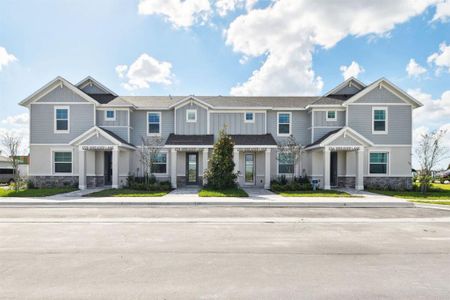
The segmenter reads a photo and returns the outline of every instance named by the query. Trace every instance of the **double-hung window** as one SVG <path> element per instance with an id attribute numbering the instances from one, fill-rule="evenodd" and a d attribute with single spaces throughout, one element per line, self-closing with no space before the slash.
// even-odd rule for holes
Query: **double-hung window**
<path id="1" fill-rule="evenodd" d="M 287 112 L 279 112 L 277 115 L 278 119 L 277 130 L 279 136 L 289 136 L 291 133 L 291 113 Z"/>
<path id="2" fill-rule="evenodd" d="M 186 112 L 186 122 L 191 123 L 193 123 L 197 121 L 197 110 L 193 109 L 187 109 Z"/>
<path id="3" fill-rule="evenodd" d="M 372 174 L 387 174 L 388 172 L 388 161 L 389 157 L 387 152 L 372 152 L 368 155 L 370 155 L 369 160 L 370 160 L 369 165 L 369 173 Z"/>
<path id="4" fill-rule="evenodd" d="M 154 174 L 166 174 L 167 172 L 167 153 L 158 153 L 153 157 L 151 167 L 151 173 Z"/>
<path id="5" fill-rule="evenodd" d="M 54 164 L 54 173 L 72 173 L 72 152 L 62 151 L 60 152 L 53 152 L 54 158 L 53 156 Z"/>
<path id="6" fill-rule="evenodd" d="M 326 111 L 326 121 L 336 121 L 337 119 L 337 112 L 335 111 Z"/>
<path id="7" fill-rule="evenodd" d="M 381 108 L 375 107 L 373 108 L 372 117 L 372 133 L 375 134 L 383 134 L 387 133 L 387 108 Z"/>
<path id="8" fill-rule="evenodd" d="M 294 172 L 294 162 L 293 157 L 291 153 L 279 153 L 278 156 L 278 174 L 293 174 Z"/>
<path id="9" fill-rule="evenodd" d="M 244 122 L 247 123 L 254 123 L 254 113 L 252 112 L 245 112 L 244 115 Z"/>
<path id="10" fill-rule="evenodd" d="M 105 120 L 110 121 L 115 121 L 116 117 L 115 114 L 115 110 L 105 110 Z"/>
<path id="11" fill-rule="evenodd" d="M 161 135 L 161 113 L 159 112 L 148 112 L 147 115 L 147 134 L 150 135 Z"/>
<path id="12" fill-rule="evenodd" d="M 56 106 L 54 110 L 55 116 L 54 114 L 55 125 L 54 123 L 55 129 L 55 133 L 68 133 L 69 131 L 69 107 Z"/>

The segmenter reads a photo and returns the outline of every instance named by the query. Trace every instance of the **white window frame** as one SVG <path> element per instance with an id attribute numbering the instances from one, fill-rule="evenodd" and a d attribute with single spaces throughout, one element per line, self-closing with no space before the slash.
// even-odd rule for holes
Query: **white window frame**
<path id="1" fill-rule="evenodd" d="M 335 110 L 327 110 L 326 113 L 326 121 L 337 121 L 337 111 Z M 334 118 L 329 118 L 328 113 L 330 112 L 334 112 Z"/>
<path id="2" fill-rule="evenodd" d="M 166 151 L 161 151 L 157 154 L 162 154 L 166 156 L 166 172 L 164 173 L 151 173 L 154 174 L 155 176 L 159 176 L 168 175 L 169 167 L 169 159 L 168 152 Z"/>
<path id="3" fill-rule="evenodd" d="M 277 112 L 277 136 L 283 136 L 287 137 L 291 135 L 292 133 L 292 112 Z M 279 118 L 280 114 L 288 114 L 289 116 L 289 133 L 280 133 L 279 131 L 279 127 L 280 123 L 279 122 Z M 281 124 L 285 124 L 287 123 L 283 123 Z"/>
<path id="4" fill-rule="evenodd" d="M 372 118 L 371 116 L 372 124 L 372 134 L 388 134 L 388 108 L 386 107 L 372 107 Z M 385 130 L 383 131 L 375 131 L 375 127 L 374 122 L 375 122 L 374 115 L 374 111 L 377 110 L 381 110 L 385 111 Z"/>
<path id="5" fill-rule="evenodd" d="M 293 173 L 280 173 L 279 170 L 280 161 L 279 157 L 281 153 L 282 154 L 283 153 L 279 152 L 277 154 L 277 176 L 282 175 L 291 175 L 295 176 L 295 161 L 293 161 L 293 165 L 294 171 Z"/>
<path id="6" fill-rule="evenodd" d="M 391 163 L 391 155 L 390 151 L 383 149 L 379 149 L 381 150 L 370 150 L 368 153 L 367 161 L 368 165 L 367 167 L 368 167 L 367 171 L 370 176 L 376 176 L 385 177 L 390 175 L 391 166 L 390 161 Z M 370 170 L 370 164 L 371 166 L 370 157 L 371 153 L 385 153 L 387 154 L 387 158 L 386 169 L 387 167 L 386 173 L 371 173 Z"/>
<path id="7" fill-rule="evenodd" d="M 54 175 L 58 175 L 62 176 L 67 175 L 72 175 L 74 171 L 74 165 L 73 161 L 74 159 L 73 155 L 74 155 L 72 150 L 62 149 L 52 149 L 51 152 L 52 173 Z M 71 153 L 71 172 L 56 172 L 55 163 L 56 165 L 55 157 L 55 153 L 59 152 L 70 153 Z"/>
<path id="8" fill-rule="evenodd" d="M 193 123 L 197 122 L 197 110 L 195 109 L 186 109 L 186 122 L 189 123 Z M 189 114 L 191 113 L 194 113 L 194 118 L 195 116 L 194 120 L 190 120 L 189 118 Z"/>
<path id="9" fill-rule="evenodd" d="M 255 113 L 253 112 L 244 112 L 244 123 L 255 123 Z M 251 114 L 252 115 L 252 119 L 251 120 L 247 120 L 247 114 Z"/>
<path id="10" fill-rule="evenodd" d="M 146 115 L 146 128 L 147 136 L 161 136 L 162 126 L 162 116 L 161 112 L 149 111 Z M 151 114 L 158 114 L 159 116 L 159 132 L 157 133 L 150 133 L 149 130 L 149 123 L 150 125 L 149 116 Z"/>
<path id="11" fill-rule="evenodd" d="M 70 133 L 70 106 L 54 106 L 54 132 L 55 134 L 66 133 Z M 57 120 L 56 111 L 59 109 L 66 109 L 67 111 L 67 121 L 68 123 L 67 130 L 57 130 Z"/>
<path id="12" fill-rule="evenodd" d="M 105 121 L 116 121 L 116 110 L 112 109 L 108 109 L 104 111 L 104 117 Z M 108 117 L 107 114 L 109 112 L 113 111 L 111 112 L 113 112 L 114 116 L 111 118 Z"/>

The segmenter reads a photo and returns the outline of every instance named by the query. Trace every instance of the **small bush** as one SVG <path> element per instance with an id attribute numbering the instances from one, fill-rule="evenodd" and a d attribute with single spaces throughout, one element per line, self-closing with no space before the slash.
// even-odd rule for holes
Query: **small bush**
<path id="1" fill-rule="evenodd" d="M 281 176 L 276 179 L 271 181 L 271 190 L 277 192 L 298 191 L 311 190 L 312 186 L 307 177 L 295 177 L 290 180 L 290 181 L 285 177 L 287 176 Z"/>
<path id="2" fill-rule="evenodd" d="M 136 177 L 130 174 L 127 178 L 127 188 L 135 190 L 154 191 L 170 191 L 171 189 L 171 185 L 170 181 L 164 181 L 158 182 L 155 176 L 154 175 L 141 177 Z"/>

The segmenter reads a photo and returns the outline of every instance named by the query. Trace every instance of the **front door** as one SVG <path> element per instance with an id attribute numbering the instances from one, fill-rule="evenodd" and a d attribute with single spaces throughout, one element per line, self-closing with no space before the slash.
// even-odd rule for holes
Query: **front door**
<path id="1" fill-rule="evenodd" d="M 250 185 L 254 185 L 255 183 L 255 157 L 254 153 L 245 153 L 244 156 L 244 161 L 245 163 L 244 168 L 244 172 L 245 184 Z"/>
<path id="2" fill-rule="evenodd" d="M 111 185 L 112 183 L 112 152 L 110 151 L 105 151 L 104 154 L 104 184 L 107 185 Z"/>
<path id="3" fill-rule="evenodd" d="M 198 183 L 198 153 L 186 153 L 186 184 L 189 185 L 197 185 Z"/>
<path id="4" fill-rule="evenodd" d="M 337 186 L 337 152 L 331 152 L 330 155 L 330 185 L 333 186 Z"/>

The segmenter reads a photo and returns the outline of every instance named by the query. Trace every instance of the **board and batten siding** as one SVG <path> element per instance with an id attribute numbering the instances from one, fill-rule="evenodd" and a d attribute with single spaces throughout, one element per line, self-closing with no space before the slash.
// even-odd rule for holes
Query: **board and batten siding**
<path id="1" fill-rule="evenodd" d="M 89 84 L 82 88 L 82 89 L 85 93 L 90 94 L 108 94 L 108 92 L 107 92 L 102 89 L 98 87 L 94 84 Z"/>
<path id="2" fill-rule="evenodd" d="M 198 105 L 194 102 L 192 102 L 180 107 L 175 110 L 176 116 L 176 134 L 183 135 L 202 135 L 207 134 L 207 109 L 204 108 Z M 197 110 L 197 122 L 186 122 L 186 110 L 192 110 Z"/>
<path id="3" fill-rule="evenodd" d="M 306 145 L 310 143 L 310 136 L 307 129 L 311 126 L 307 111 L 301 110 L 303 111 L 278 111 L 281 112 L 292 112 L 291 129 L 291 133 L 299 144 Z M 277 142 L 285 141 L 286 137 L 277 136 L 277 111 L 267 111 L 267 129 L 268 133 L 271 133 L 274 138 Z"/>
<path id="4" fill-rule="evenodd" d="M 59 87 L 61 86 L 58 86 L 52 90 L 47 94 L 41 98 L 36 101 L 38 103 L 59 102 L 58 103 L 64 104 L 72 102 L 78 102 L 91 103 L 85 99 L 72 91 L 65 86 Z"/>
<path id="5" fill-rule="evenodd" d="M 131 112 L 131 144 L 138 145 L 142 144 L 142 137 L 147 138 L 147 128 L 148 124 L 147 119 L 147 112 L 161 112 L 161 135 L 164 140 L 165 141 L 169 135 L 174 132 L 174 124 L 173 111 L 156 111 L 135 111 Z M 110 130 L 110 128 L 107 129 Z"/>
<path id="6" fill-rule="evenodd" d="M 244 122 L 244 113 L 242 112 L 232 113 L 234 112 L 228 112 L 227 113 L 210 111 L 210 116 L 210 133 L 216 135 L 217 135 L 221 129 L 223 129 L 226 124 L 227 132 L 229 134 L 265 134 L 265 113 L 261 112 L 254 112 L 254 122 L 250 123 Z"/>
<path id="7" fill-rule="evenodd" d="M 352 95 L 358 93 L 360 90 L 356 87 L 352 85 L 353 86 L 348 86 L 344 87 L 333 94 L 340 95 Z"/>
<path id="8" fill-rule="evenodd" d="M 126 110 L 118 110 L 110 109 L 115 111 L 115 117 L 116 117 L 114 121 L 106 120 L 105 119 L 105 114 L 106 110 L 97 110 L 96 113 L 96 117 L 97 125 L 100 126 L 128 126 L 128 111 Z"/>
<path id="9" fill-rule="evenodd" d="M 388 103 L 405 104 L 405 102 L 397 96 L 384 87 L 380 87 L 382 88 L 376 88 L 371 91 L 356 101 L 354 102 L 357 103 Z"/>
<path id="10" fill-rule="evenodd" d="M 61 105 L 45 104 L 31 104 L 30 113 L 30 144 L 64 144 L 69 142 L 94 126 L 94 104 L 79 104 L 61 103 Z M 69 113 L 70 133 L 54 133 L 55 120 L 54 111 L 54 106 L 69 106 Z"/>

